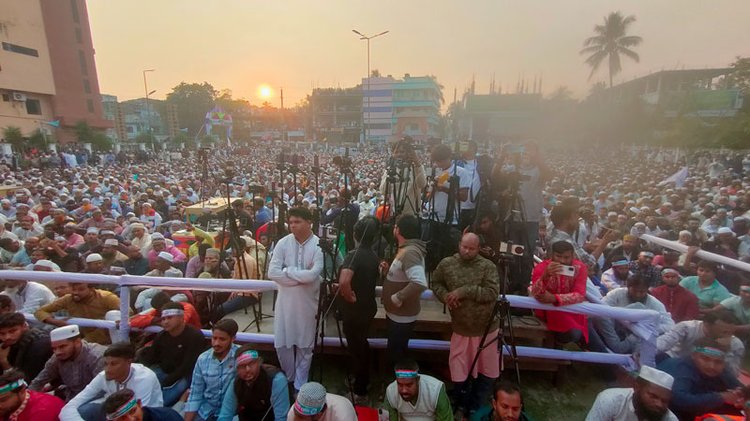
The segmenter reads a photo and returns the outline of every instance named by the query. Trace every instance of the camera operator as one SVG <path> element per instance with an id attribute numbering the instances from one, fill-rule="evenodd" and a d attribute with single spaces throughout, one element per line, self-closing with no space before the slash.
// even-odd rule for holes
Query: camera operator
<path id="1" fill-rule="evenodd" d="M 379 188 L 380 192 L 386 193 L 388 191 L 388 197 L 385 198 L 390 205 L 391 209 L 395 209 L 395 202 L 396 194 L 393 190 L 394 185 L 399 188 L 405 197 L 400 198 L 404 204 L 401 214 L 415 215 L 419 214 L 421 205 L 420 196 L 426 184 L 426 178 L 424 168 L 416 154 L 412 138 L 407 135 L 393 145 L 392 155 L 388 166 L 385 170 Z M 389 177 L 389 172 L 399 180 L 392 184 L 386 189 Z"/>
<path id="2" fill-rule="evenodd" d="M 375 288 L 378 277 L 379 259 L 373 248 L 374 243 L 380 232 L 380 225 L 376 218 L 368 216 L 355 223 L 353 231 L 357 247 L 346 255 L 339 277 L 339 292 L 343 299 L 339 301 L 343 322 L 343 329 L 348 344 L 347 348 L 352 359 L 355 378 L 353 389 L 355 395 L 355 400 L 365 400 L 369 381 L 370 353 L 367 337 L 371 323 L 377 311 L 377 305 L 375 299 Z"/>
<path id="3" fill-rule="evenodd" d="M 468 141 L 465 150 L 462 146 L 462 159 L 457 162 L 458 166 L 463 168 L 470 174 L 471 182 L 467 199 L 461 203 L 460 214 L 460 227 L 461 231 L 474 222 L 478 196 L 481 186 L 480 175 L 477 167 L 478 163 L 476 158 L 477 152 L 477 144 L 473 141 Z"/>
<path id="4" fill-rule="evenodd" d="M 492 186 L 499 191 L 498 202 L 500 207 L 506 211 L 500 213 L 500 217 L 513 222 L 508 226 L 502 226 L 505 241 L 524 246 L 524 255 L 519 269 L 519 273 L 510 275 L 512 280 L 511 291 L 525 291 L 531 280 L 531 272 L 533 268 L 533 254 L 538 236 L 539 224 L 541 218 L 544 201 L 542 191 L 545 182 L 550 176 L 550 172 L 542 158 L 537 144 L 533 142 L 527 142 L 521 145 L 504 145 L 492 171 Z M 517 196 L 512 194 L 517 186 Z"/>
<path id="5" fill-rule="evenodd" d="M 471 182 L 471 174 L 464 169 L 455 165 L 452 160 L 452 152 L 449 146 L 441 143 L 433 149 L 431 157 L 436 169 L 434 183 L 432 187 L 431 198 L 432 207 L 431 212 L 433 222 L 431 226 L 433 238 L 437 243 L 435 248 L 431 250 L 428 266 L 430 269 L 434 268 L 441 259 L 451 255 L 457 251 L 460 232 L 458 228 L 460 209 L 460 203 L 468 199 Z M 457 182 L 458 186 L 451 186 L 452 182 Z M 433 251 L 438 254 L 433 256 Z"/>

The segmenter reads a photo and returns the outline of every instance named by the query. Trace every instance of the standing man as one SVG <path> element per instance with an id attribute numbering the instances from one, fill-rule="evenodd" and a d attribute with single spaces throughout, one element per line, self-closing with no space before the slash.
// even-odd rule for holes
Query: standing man
<path id="1" fill-rule="evenodd" d="M 479 408 L 491 389 L 493 380 L 499 376 L 499 362 L 498 347 L 490 346 L 482 350 L 476 365 L 472 366 L 473 360 L 478 351 L 484 330 L 488 324 L 493 327 L 485 338 L 487 342 L 498 335 L 498 322 L 497 313 L 491 320 L 493 308 L 499 293 L 499 279 L 496 266 L 490 261 L 479 256 L 480 240 L 475 233 L 467 233 L 462 237 L 457 254 L 443 259 L 438 265 L 432 276 L 432 289 L 439 300 L 447 305 L 451 314 L 452 334 L 450 344 L 449 366 L 452 380 L 455 384 L 457 418 L 461 418 L 465 415 L 469 416 Z"/>
<path id="2" fill-rule="evenodd" d="M 184 318 L 184 311 L 180 303 L 170 302 L 162 306 L 160 323 L 163 329 L 158 333 L 151 346 L 141 354 L 142 361 L 155 372 L 162 386 L 162 391 L 165 406 L 171 406 L 178 401 L 183 392 L 190 386 L 192 372 L 199 355 L 205 350 L 205 339 L 199 330 L 186 324 Z"/>
<path id="3" fill-rule="evenodd" d="M 31 390 L 42 391 L 47 384 L 58 385 L 56 395 L 63 397 L 65 401 L 69 401 L 84 389 L 103 368 L 104 362 L 103 355 L 106 348 L 101 345 L 82 341 L 78 325 L 69 325 L 51 330 L 50 335 L 53 356 L 46 363 L 43 370 L 34 378 L 29 387 Z"/>
<path id="4" fill-rule="evenodd" d="M 216 419 L 219 413 L 224 395 L 231 386 L 235 373 L 235 354 L 240 345 L 233 344 L 238 328 L 237 323 L 231 319 L 224 319 L 219 321 L 213 326 L 211 341 L 212 348 L 202 353 L 198 358 L 194 367 L 189 397 L 185 409 L 185 421 L 191 421 L 198 420 L 207 421 Z"/>
<path id="5" fill-rule="evenodd" d="M 382 300 L 386 312 L 388 341 L 387 346 L 389 360 L 392 365 L 404 358 L 408 350 L 408 343 L 421 308 L 421 293 L 428 287 L 425 271 L 425 261 L 426 247 L 424 242 L 420 240 L 420 223 L 415 215 L 402 215 L 397 219 L 393 232 L 398 244 L 398 251 L 389 268 L 385 262 L 380 265 L 381 273 L 387 271 L 387 275 L 383 285 Z"/>
<path id="6" fill-rule="evenodd" d="M 353 233 L 357 248 L 349 252 L 344 261 L 339 277 L 339 292 L 342 299 L 340 306 L 343 322 L 343 330 L 347 340 L 347 348 L 353 363 L 353 371 L 355 378 L 353 388 L 356 403 L 365 403 L 367 396 L 367 390 L 369 382 L 370 362 L 370 350 L 367 336 L 373 319 L 377 311 L 376 295 L 375 291 L 378 274 L 378 256 L 371 248 L 380 234 L 380 224 L 376 218 L 371 216 L 366 216 L 354 225 Z"/>
<path id="7" fill-rule="evenodd" d="M 319 292 L 324 259 L 322 251 L 318 245 L 318 237 L 312 233 L 312 214 L 307 208 L 291 208 L 288 213 L 288 223 L 291 233 L 279 240 L 273 253 L 268 272 L 269 278 L 278 284 L 278 295 L 274 320 L 274 344 L 282 370 L 286 373 L 289 382 L 294 382 L 295 390 L 299 390 L 307 381 L 315 342 Z"/>
<path id="8" fill-rule="evenodd" d="M 671 375 L 659 370 L 646 366 L 642 366 L 634 388 L 613 388 L 602 391 L 597 397 L 585 421 L 600 421 L 607 420 L 618 421 L 641 420 L 668 421 L 677 421 L 677 417 L 669 410 L 669 405 L 672 394 L 674 379 Z"/>

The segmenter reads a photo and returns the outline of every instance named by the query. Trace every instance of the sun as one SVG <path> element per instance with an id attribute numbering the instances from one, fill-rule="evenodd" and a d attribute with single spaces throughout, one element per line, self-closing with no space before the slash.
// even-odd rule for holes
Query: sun
<path id="1" fill-rule="evenodd" d="M 272 95 L 272 90 L 270 86 L 266 85 L 261 85 L 258 90 L 259 96 L 264 99 L 269 99 Z"/>

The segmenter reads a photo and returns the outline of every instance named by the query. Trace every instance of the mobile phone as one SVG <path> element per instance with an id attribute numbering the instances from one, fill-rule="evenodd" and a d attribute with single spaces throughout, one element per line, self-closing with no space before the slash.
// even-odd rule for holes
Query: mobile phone
<path id="1" fill-rule="evenodd" d="M 575 267 L 566 265 L 561 265 L 561 267 L 559 271 L 558 270 L 558 274 L 573 277 L 575 276 Z"/>

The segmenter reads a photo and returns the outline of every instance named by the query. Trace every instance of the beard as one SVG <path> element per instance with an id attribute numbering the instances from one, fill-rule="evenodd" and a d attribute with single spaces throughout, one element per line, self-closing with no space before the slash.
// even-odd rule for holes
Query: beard
<path id="1" fill-rule="evenodd" d="M 667 409 L 660 411 L 654 410 L 645 406 L 640 400 L 636 392 L 633 396 L 633 404 L 635 413 L 640 420 L 647 421 L 660 421 L 665 417 L 663 416 L 667 413 Z"/>

